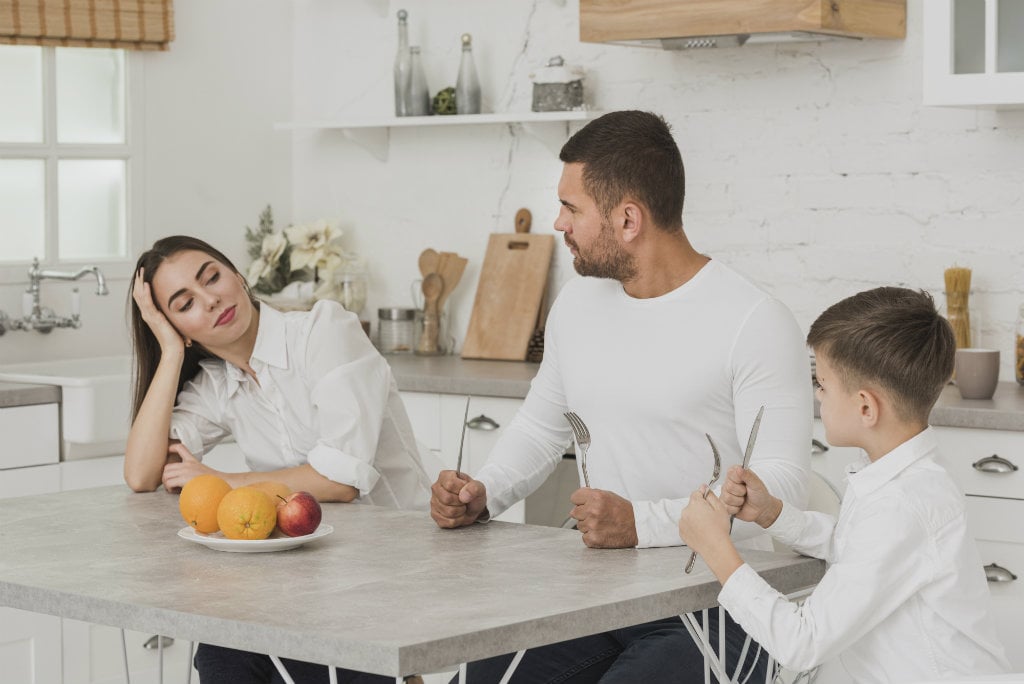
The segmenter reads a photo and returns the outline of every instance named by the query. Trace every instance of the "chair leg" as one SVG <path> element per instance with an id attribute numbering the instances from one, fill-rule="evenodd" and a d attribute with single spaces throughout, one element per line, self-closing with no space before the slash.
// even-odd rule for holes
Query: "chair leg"
<path id="1" fill-rule="evenodd" d="M 279 657 L 270 654 L 270 658 L 278 672 L 281 676 L 285 684 L 296 684 L 285 668 Z"/>
<path id="2" fill-rule="evenodd" d="M 125 630 L 122 628 L 120 632 L 122 648 L 123 664 L 125 683 L 130 684 L 130 674 L 128 662 L 127 646 L 126 643 Z"/>

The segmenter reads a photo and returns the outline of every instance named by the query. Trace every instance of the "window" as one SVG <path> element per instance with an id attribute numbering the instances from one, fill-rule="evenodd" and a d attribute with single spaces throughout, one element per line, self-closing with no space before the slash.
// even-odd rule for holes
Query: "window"
<path id="1" fill-rule="evenodd" d="M 0 109 L 0 266 L 24 265 L 37 256 L 43 263 L 127 261 L 133 249 L 130 214 L 133 167 L 137 160 L 131 121 L 130 90 L 130 53 L 121 49 L 51 47 L 0 45 L 0 83 L 4 84 L 4 104 Z"/>

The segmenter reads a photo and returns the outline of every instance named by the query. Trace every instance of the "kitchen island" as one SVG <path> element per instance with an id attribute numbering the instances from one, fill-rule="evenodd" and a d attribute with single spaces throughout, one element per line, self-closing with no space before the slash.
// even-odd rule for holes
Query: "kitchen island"
<path id="1" fill-rule="evenodd" d="M 681 572 L 688 555 L 687 548 L 595 550 L 584 547 L 575 531 L 495 522 L 455 531 L 438 529 L 427 514 L 350 504 L 325 504 L 324 520 L 335 532 L 296 549 L 271 553 L 230 553 L 207 548 L 177 537 L 182 525 L 175 496 L 162 492 L 136 494 L 121 485 L 96 489 L 0 500 L 0 605 L 392 676 L 447 669 L 459 663 L 714 606 L 720 585 L 701 562 L 691 576 Z M 790 554 L 745 552 L 745 559 L 775 587 L 788 594 L 814 585 L 825 571 L 823 562 Z"/>

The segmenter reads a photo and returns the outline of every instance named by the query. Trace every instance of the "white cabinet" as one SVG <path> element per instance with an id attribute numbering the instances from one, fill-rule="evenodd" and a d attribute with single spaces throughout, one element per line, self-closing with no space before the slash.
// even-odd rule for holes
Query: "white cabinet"
<path id="1" fill-rule="evenodd" d="M 1024 471 L 1019 470 L 1024 463 L 1024 432 L 1019 432 L 937 427 L 935 431 L 939 440 L 940 460 L 967 495 L 968 518 L 972 533 L 976 538 L 992 596 L 992 609 L 998 631 L 1015 672 L 1024 671 L 1024 622 L 1020 619 L 1024 611 L 1024 529 L 1019 523 L 1024 517 Z"/>
<path id="2" fill-rule="evenodd" d="M 2 606 L 0 613 L 0 680 L 30 684 L 50 684 L 61 681 L 61 661 L 53 655 L 59 652 L 61 641 L 61 618 Z M 6 498 L 58 492 L 60 482 L 59 465 L 50 465 L 4 470 L 0 470 L 0 498 Z M 54 442 L 54 454 L 58 448 Z"/>
<path id="3" fill-rule="evenodd" d="M 924 19 L 923 100 L 926 105 L 1024 106 L 1024 3 L 1020 0 L 927 0 L 923 4 Z"/>
<path id="4" fill-rule="evenodd" d="M 835 489 L 842 494 L 846 488 L 846 465 L 863 458 L 863 451 L 855 447 L 837 447 L 830 444 L 825 437 L 825 429 L 820 419 L 815 419 L 813 423 L 811 453 L 811 468 L 828 479 Z"/>
<path id="5" fill-rule="evenodd" d="M 463 418 L 467 415 L 462 464 L 462 470 L 472 476 L 483 466 L 504 428 L 511 420 L 522 403 L 522 399 L 469 396 L 469 410 L 466 414 L 467 396 L 416 392 L 402 392 L 401 396 L 418 442 L 435 460 L 434 467 L 426 463 L 428 474 L 435 480 L 438 469 L 455 469 L 463 436 Z M 520 501 L 495 519 L 513 522 L 525 522 L 525 502 Z"/>
<path id="6" fill-rule="evenodd" d="M 38 465 L 53 464 L 59 462 L 59 405 L 55 403 L 0 408 L 0 433 L 4 440 L 3 451 L 0 455 L 0 469 L 19 468 Z"/>
<path id="7" fill-rule="evenodd" d="M 132 684 L 156 684 L 161 681 L 170 682 L 186 682 L 191 664 L 192 642 L 164 638 L 163 654 L 158 650 L 155 635 L 125 630 L 122 644 L 122 632 L 119 628 L 74 620 L 64 619 L 62 624 L 63 636 L 62 658 L 64 665 L 64 684 L 123 684 L 126 680 L 124 669 L 126 658 Z M 198 675 L 193 671 L 192 681 L 198 681 Z"/>

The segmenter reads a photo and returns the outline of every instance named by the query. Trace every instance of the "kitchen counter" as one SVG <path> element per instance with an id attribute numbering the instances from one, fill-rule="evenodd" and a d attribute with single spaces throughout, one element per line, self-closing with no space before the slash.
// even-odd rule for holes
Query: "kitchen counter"
<path id="1" fill-rule="evenodd" d="M 0 408 L 18 406 L 57 403 L 61 402 L 61 390 L 59 386 L 0 382 Z"/>
<path id="2" fill-rule="evenodd" d="M 400 390 L 407 391 L 518 398 L 525 397 L 539 364 L 525 362 L 465 360 L 455 356 L 423 357 L 412 355 L 390 355 L 385 357 L 390 363 Z M 963 400 L 954 384 L 945 388 L 931 414 L 930 423 L 939 426 L 1019 431 L 1024 431 L 1024 388 L 1014 382 L 1000 382 L 992 400 Z M 815 401 L 815 417 L 818 417 L 818 405 Z"/>
<path id="3" fill-rule="evenodd" d="M 229 553 L 210 549 L 176 537 L 183 525 L 175 497 L 162 491 L 139 495 L 119 486 L 0 500 L 0 605 L 87 621 L 394 676 L 445 669 L 463 662 L 714 606 L 720 586 L 701 560 L 691 575 L 681 572 L 689 554 L 688 548 L 593 550 L 583 546 L 576 531 L 496 522 L 455 531 L 438 529 L 426 513 L 350 504 L 324 504 L 324 522 L 333 525 L 334 533 L 294 550 L 271 553 Z M 824 562 L 791 554 L 745 551 L 744 558 L 772 585 L 787 594 L 814 585 L 824 573 Z"/>

